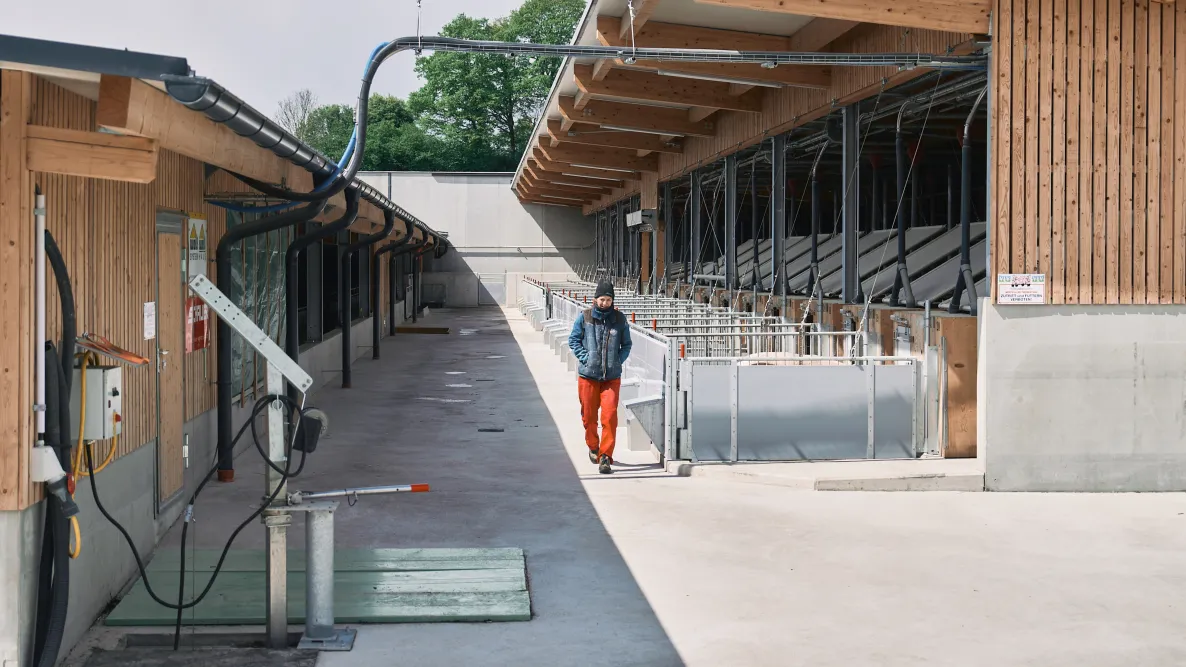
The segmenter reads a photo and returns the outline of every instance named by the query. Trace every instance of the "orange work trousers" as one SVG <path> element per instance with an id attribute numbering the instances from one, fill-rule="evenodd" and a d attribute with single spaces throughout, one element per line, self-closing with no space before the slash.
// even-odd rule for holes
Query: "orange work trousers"
<path id="1" fill-rule="evenodd" d="M 578 381 L 578 388 L 587 447 L 592 451 L 613 459 L 618 421 L 617 412 L 621 379 L 598 381 L 580 377 Z M 600 439 L 598 434 L 599 410 L 601 431 Z"/>

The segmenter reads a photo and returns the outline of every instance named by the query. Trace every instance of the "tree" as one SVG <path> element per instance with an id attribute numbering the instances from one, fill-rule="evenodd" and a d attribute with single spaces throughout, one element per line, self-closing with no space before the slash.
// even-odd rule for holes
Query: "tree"
<path id="1" fill-rule="evenodd" d="M 317 99 L 314 93 L 308 89 L 303 89 L 297 91 L 280 101 L 277 111 L 277 121 L 295 136 L 303 141 L 307 141 L 309 136 L 309 117 L 317 107 Z"/>
<path id="2" fill-rule="evenodd" d="M 426 83 L 407 100 L 374 94 L 368 102 L 367 140 L 362 166 L 364 170 L 485 171 L 508 171 L 515 168 L 550 92 L 561 59 L 452 52 L 442 52 L 417 59 L 416 70 Z M 584 0 L 527 0 L 506 18 L 494 20 L 459 15 L 441 30 L 441 35 L 460 38 L 535 43 L 569 43 L 584 6 Z M 354 126 L 353 108 L 338 104 L 316 106 L 310 91 L 299 91 L 282 103 L 278 119 L 299 137 L 330 158 L 337 160 L 346 148 Z M 309 99 L 314 103 L 303 116 L 297 112 Z"/>
<path id="3" fill-rule="evenodd" d="M 441 52 L 417 59 L 416 71 L 426 81 L 422 88 L 410 96 L 409 103 L 428 132 L 465 151 L 475 170 L 512 170 L 527 144 L 534 121 L 541 112 L 560 62 L 559 58 L 544 58 L 451 52 Z M 516 42 L 568 43 L 584 6 L 583 0 L 528 0 L 507 18 L 492 21 L 460 15 L 440 30 L 444 37 Z"/>

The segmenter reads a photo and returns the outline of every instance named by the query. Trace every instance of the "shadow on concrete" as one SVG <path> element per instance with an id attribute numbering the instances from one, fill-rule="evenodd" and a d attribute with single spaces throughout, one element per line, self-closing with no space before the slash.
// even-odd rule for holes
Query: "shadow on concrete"
<path id="1" fill-rule="evenodd" d="M 354 367 L 354 390 L 329 385 L 309 401 L 330 414 L 330 430 L 292 489 L 313 490 L 400 483 L 429 483 L 433 492 L 362 498 L 356 506 L 340 509 L 336 521 L 338 547 L 522 547 L 526 552 L 534 619 L 525 623 L 363 626 L 353 653 L 322 656 L 320 665 L 680 665 L 684 664 L 599 517 L 572 462 L 508 324 L 499 308 L 433 311 L 428 322 L 452 328 L 449 336 L 404 335 L 382 341 L 382 361 L 360 360 Z M 236 483 L 211 487 L 199 502 L 190 535 L 197 548 L 220 548 L 232 529 L 258 503 L 264 484 L 262 466 L 253 450 L 239 459 Z M 263 527 L 248 527 L 235 544 L 239 548 L 263 546 Z M 303 546 L 303 527 L 298 520 L 288 534 L 292 548 Z M 175 527 L 161 545 L 176 548 L 180 531 Z M 574 391 L 573 420 L 579 419 Z M 468 401 L 455 403 L 422 398 Z M 461 329 L 478 332 L 460 336 Z"/>

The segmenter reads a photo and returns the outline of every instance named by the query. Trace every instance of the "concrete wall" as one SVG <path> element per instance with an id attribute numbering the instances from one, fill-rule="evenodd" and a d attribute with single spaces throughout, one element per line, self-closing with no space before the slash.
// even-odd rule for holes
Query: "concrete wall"
<path id="1" fill-rule="evenodd" d="M 146 562 L 157 543 L 179 518 L 185 502 L 215 461 L 216 411 L 209 411 L 186 424 L 191 456 L 184 489 L 156 513 L 152 480 L 155 473 L 156 447 L 152 442 L 113 462 L 99 475 L 99 496 L 104 506 L 129 532 Z M 70 605 L 62 656 L 73 647 L 113 598 L 119 594 L 138 574 L 135 562 L 121 534 L 101 516 L 94 502 L 89 477 L 78 481 L 75 499 L 80 508 L 79 520 L 83 539 L 82 553 L 71 563 Z M 30 657 L 43 517 L 43 503 L 21 512 L 0 512 L 0 551 L 18 556 L 0 561 L 0 605 L 0 667 L 24 666 Z M 323 387 L 340 378 L 341 358 L 341 332 L 302 352 L 301 365 L 314 379 L 314 388 Z M 369 318 L 355 323 L 352 333 L 353 359 L 371 354 L 372 325 Z M 245 421 L 251 405 L 241 409 L 236 401 L 232 422 L 236 429 Z M 236 457 L 252 447 L 247 435 L 236 447 Z M 397 302 L 397 318 L 402 321 L 403 306 Z M 257 483 L 255 479 L 241 478 L 234 483 Z"/>
<path id="2" fill-rule="evenodd" d="M 982 407 L 979 428 L 988 489 L 1002 491 L 1186 491 L 1186 308 L 1179 306 L 995 306 L 982 299 L 979 403 Z"/>
<path id="3" fill-rule="evenodd" d="M 421 292 L 429 300 L 443 288 L 447 307 L 461 307 L 505 303 L 513 281 L 507 274 L 541 273 L 570 274 L 576 266 L 593 262 L 594 229 L 578 209 L 521 203 L 511 188 L 512 174 L 465 174 L 406 172 L 365 172 L 359 176 L 438 231 L 446 232 L 453 248 L 443 259 L 427 262 Z"/>

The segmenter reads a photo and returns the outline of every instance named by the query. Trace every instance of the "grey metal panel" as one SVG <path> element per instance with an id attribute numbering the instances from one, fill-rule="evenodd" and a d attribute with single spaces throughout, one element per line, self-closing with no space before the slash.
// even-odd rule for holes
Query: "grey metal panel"
<path id="1" fill-rule="evenodd" d="M 891 235 L 881 244 L 861 256 L 858 266 L 858 271 L 861 279 L 865 280 L 884 267 L 894 265 L 897 257 L 896 230 L 888 230 Z M 930 241 L 946 230 L 944 226 L 926 226 L 906 230 L 906 244 L 908 253 Z M 838 295 L 842 291 L 843 273 L 833 272 L 824 276 L 821 281 L 823 294 L 830 296 Z"/>
<path id="2" fill-rule="evenodd" d="M 739 460 L 794 460 L 861 459 L 866 457 L 867 441 L 868 392 L 865 370 L 856 366 L 744 366 L 739 369 Z M 724 418 L 728 418 L 728 385 L 722 380 Z M 728 431 L 726 423 L 724 452 L 728 453 Z M 700 443 L 699 433 L 694 432 L 695 442 Z"/>
<path id="3" fill-rule="evenodd" d="M 505 303 L 506 299 L 506 274 L 498 273 L 493 274 L 489 273 L 482 273 L 478 275 L 479 284 L 478 305 L 494 305 Z"/>
<path id="4" fill-rule="evenodd" d="M 961 229 L 957 226 L 914 252 L 907 255 L 907 270 L 912 279 L 922 275 L 959 251 Z M 863 290 L 867 296 L 875 299 L 883 297 L 893 289 L 896 264 L 890 263 L 875 275 L 863 282 Z M 975 243 L 985 237 L 987 227 L 986 223 L 972 223 L 970 230 L 971 242 Z M 915 298 L 921 302 L 922 298 L 915 292 Z"/>
<path id="5" fill-rule="evenodd" d="M 795 260 L 788 263 L 787 272 L 789 282 L 788 293 L 800 293 L 805 292 L 809 281 L 811 260 L 810 251 Z M 820 262 L 836 253 L 840 252 L 843 247 L 843 234 L 836 234 L 826 241 L 820 240 L 818 255 Z M 807 248 L 810 250 L 810 241 Z"/>
<path id="6" fill-rule="evenodd" d="M 955 287 L 960 266 L 960 259 L 957 255 L 918 279 L 911 282 L 915 298 L 920 304 L 927 301 L 937 302 L 951 295 Z M 974 279 L 978 280 L 986 274 L 986 255 L 984 251 L 986 242 L 982 240 L 971 247 L 971 266 Z"/>
<path id="7" fill-rule="evenodd" d="M 826 285 L 828 277 L 839 281 L 842 286 L 843 280 L 843 264 L 844 258 L 843 253 L 835 253 L 829 257 L 821 260 L 820 265 L 821 285 Z M 889 230 L 878 230 L 866 234 L 860 238 L 857 244 L 857 252 L 860 257 L 873 250 L 881 248 L 891 233 Z M 800 289 L 806 289 L 808 274 L 804 273 L 790 288 L 794 290 L 797 284 Z"/>
<path id="8" fill-rule="evenodd" d="M 727 365 L 700 365 L 692 365 L 690 404 L 688 409 L 693 449 L 698 460 L 717 461 L 730 460 L 730 435 L 731 425 L 729 377 L 731 368 Z"/>
<path id="9" fill-rule="evenodd" d="M 915 368 L 910 365 L 884 365 L 875 367 L 875 459 L 888 459 L 914 458 L 913 434 Z"/>

